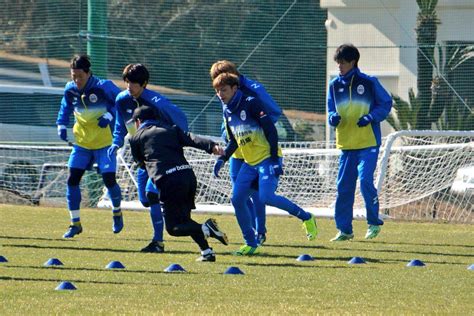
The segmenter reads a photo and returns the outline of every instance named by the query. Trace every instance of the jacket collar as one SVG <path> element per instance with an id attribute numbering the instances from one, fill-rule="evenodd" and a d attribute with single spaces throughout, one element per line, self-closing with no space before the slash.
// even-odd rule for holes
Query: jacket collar
<path id="1" fill-rule="evenodd" d="M 360 74 L 360 71 L 358 67 L 355 67 L 352 69 L 346 74 L 342 76 L 340 75 L 338 75 L 338 81 L 345 85 L 351 82 L 351 80 L 354 75 L 357 76 Z"/>

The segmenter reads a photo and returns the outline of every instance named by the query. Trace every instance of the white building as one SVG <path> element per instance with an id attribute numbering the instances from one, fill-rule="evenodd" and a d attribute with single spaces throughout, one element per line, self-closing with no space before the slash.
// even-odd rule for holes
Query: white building
<path id="1" fill-rule="evenodd" d="M 338 73 L 333 58 L 334 51 L 341 43 L 351 43 L 360 49 L 361 56 L 359 66 L 363 72 L 377 76 L 386 89 L 406 100 L 408 95 L 408 91 L 411 87 L 416 91 L 417 64 L 416 39 L 416 20 L 419 9 L 415 0 L 320 0 L 320 6 L 328 10 L 328 17 L 326 22 L 327 34 L 327 83 Z M 441 43 L 450 41 L 469 42 L 474 43 L 474 0 L 439 0 L 436 11 L 441 24 L 438 25 L 438 35 L 437 40 Z M 391 130 L 387 123 L 384 127 L 384 135 Z"/>

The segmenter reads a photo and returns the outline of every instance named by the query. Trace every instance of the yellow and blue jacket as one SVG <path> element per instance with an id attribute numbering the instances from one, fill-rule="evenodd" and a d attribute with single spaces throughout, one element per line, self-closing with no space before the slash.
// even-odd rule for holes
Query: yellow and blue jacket
<path id="1" fill-rule="evenodd" d="M 253 97 L 258 98 L 260 103 L 274 124 L 275 124 L 282 113 L 282 110 L 278 104 L 271 96 L 266 90 L 264 86 L 259 82 L 251 79 L 241 74 L 239 77 L 239 87 L 242 92 L 247 95 Z M 239 159 L 243 159 L 243 157 L 240 149 L 237 149 L 234 153 L 232 157 Z M 222 128 L 222 136 L 225 142 L 229 141 L 228 140 L 225 129 L 225 121 Z"/>
<path id="2" fill-rule="evenodd" d="M 339 76 L 335 78 L 330 82 L 328 92 L 328 122 L 332 116 L 339 114 L 342 118 L 336 128 L 336 148 L 344 150 L 351 150 L 362 149 L 381 145 L 381 134 L 380 123 L 389 115 L 392 105 L 392 98 L 375 77 L 364 74 L 356 67 L 343 76 Z M 372 122 L 368 125 L 364 127 L 360 127 L 356 124 L 360 118 L 368 113 L 372 118 Z"/>
<path id="3" fill-rule="evenodd" d="M 100 79 L 92 75 L 81 92 L 72 80 L 66 84 L 61 104 L 56 123 L 58 125 L 63 125 L 68 126 L 72 112 L 75 118 L 75 123 L 73 127 L 74 137 L 77 145 L 87 149 L 93 150 L 103 148 L 111 145 L 112 141 L 112 131 L 110 127 L 102 128 L 98 127 L 98 121 L 102 115 L 108 112 L 114 114 L 115 99 L 120 90 L 112 81 Z"/>
<path id="4" fill-rule="evenodd" d="M 241 90 L 237 90 L 231 101 L 223 106 L 223 112 L 227 134 L 230 139 L 229 143 L 225 151 L 226 153 L 224 159 L 227 160 L 237 148 L 240 149 L 242 157 L 246 163 L 253 166 L 258 164 L 268 158 L 275 158 L 282 157 L 281 149 L 278 144 L 278 135 L 274 124 L 261 103 L 258 98 L 244 94 Z"/>

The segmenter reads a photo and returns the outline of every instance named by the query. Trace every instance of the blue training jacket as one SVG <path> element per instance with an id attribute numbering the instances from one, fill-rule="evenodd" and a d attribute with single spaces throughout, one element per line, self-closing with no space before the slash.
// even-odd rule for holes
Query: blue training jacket
<path id="1" fill-rule="evenodd" d="M 80 91 L 74 81 L 68 82 L 65 87 L 64 94 L 58 114 L 56 124 L 68 126 L 71 114 L 74 113 L 75 121 L 73 129 L 74 137 L 77 144 L 84 148 L 94 150 L 110 146 L 112 139 L 112 132 L 110 127 L 102 128 L 98 127 L 98 121 L 101 116 L 107 112 L 114 114 L 115 97 L 119 94 L 120 90 L 112 81 L 101 79 L 95 76 L 91 76 L 88 80 L 84 88 Z"/>
<path id="2" fill-rule="evenodd" d="M 240 89 L 244 94 L 249 95 L 255 97 L 259 99 L 261 104 L 272 121 L 275 124 L 282 113 L 282 110 L 274 99 L 268 93 L 263 85 L 257 81 L 249 79 L 243 75 L 239 75 L 240 83 Z"/>
<path id="3" fill-rule="evenodd" d="M 189 131 L 187 117 L 181 109 L 172 103 L 165 97 L 156 92 L 145 88 L 137 100 L 129 94 L 128 90 L 123 91 L 116 97 L 116 120 L 112 143 L 122 148 L 127 131 L 131 136 L 137 132 L 134 124 L 131 120 L 133 112 L 138 106 L 144 105 L 156 107 L 161 120 L 170 126 L 177 125 L 182 130 L 186 132 Z"/>
<path id="4" fill-rule="evenodd" d="M 392 98 L 380 83 L 376 77 L 370 76 L 360 72 L 359 68 L 354 68 L 344 76 L 339 76 L 335 78 L 330 82 L 328 92 L 328 121 L 333 116 L 338 114 L 342 117 L 336 128 L 336 148 L 344 150 L 349 150 L 362 149 L 381 145 L 381 134 L 380 123 L 389 115 L 392 105 Z M 360 118 L 368 113 L 372 118 L 372 122 L 368 125 L 364 127 L 360 127 L 356 124 Z"/>
<path id="5" fill-rule="evenodd" d="M 226 128 L 230 141 L 226 149 L 225 159 L 228 159 L 230 154 L 237 148 L 241 150 L 241 154 L 246 163 L 253 166 L 268 158 L 277 158 L 282 156 L 281 149 L 278 144 L 278 135 L 275 127 L 259 100 L 259 99 L 245 94 L 240 90 L 237 91 L 229 103 L 224 105 L 223 114 L 226 124 Z"/>

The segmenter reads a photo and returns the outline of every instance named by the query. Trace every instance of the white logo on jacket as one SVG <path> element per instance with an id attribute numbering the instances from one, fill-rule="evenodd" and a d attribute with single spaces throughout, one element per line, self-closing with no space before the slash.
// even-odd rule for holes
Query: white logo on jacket
<path id="1" fill-rule="evenodd" d="M 240 117 L 242 121 L 245 121 L 246 119 L 246 114 L 245 110 L 242 110 L 240 113 Z"/>
<path id="2" fill-rule="evenodd" d="M 361 95 L 364 94 L 365 90 L 364 86 L 361 84 L 357 86 L 357 93 Z"/>
<path id="3" fill-rule="evenodd" d="M 99 100 L 98 99 L 97 95 L 93 94 L 90 94 L 89 97 L 89 101 L 93 103 L 95 103 Z"/>

